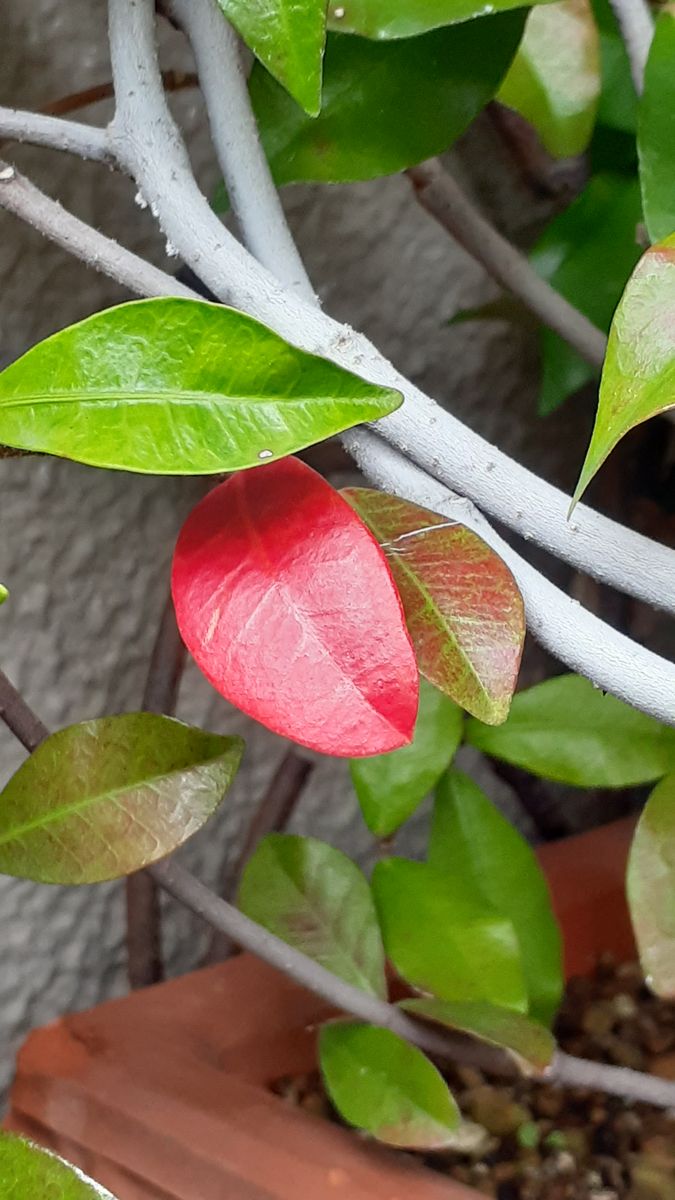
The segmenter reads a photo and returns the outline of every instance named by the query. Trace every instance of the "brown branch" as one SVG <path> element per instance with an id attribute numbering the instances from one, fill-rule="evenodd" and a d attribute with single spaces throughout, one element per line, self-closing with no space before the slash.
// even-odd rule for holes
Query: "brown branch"
<path id="1" fill-rule="evenodd" d="M 0 671 L 0 718 L 26 749 L 32 753 L 36 748 L 49 734 L 48 729 L 30 708 L 17 690 L 4 673 Z"/>
<path id="2" fill-rule="evenodd" d="M 111 98 L 115 96 L 112 81 L 106 81 L 59 98 L 42 106 L 39 111 L 45 115 L 62 116 Z M 196 74 L 169 69 L 161 73 L 165 90 L 173 92 L 195 87 L 199 84 Z"/>
<path id="3" fill-rule="evenodd" d="M 129 875 L 126 881 L 126 936 L 128 976 L 131 989 L 137 989 L 159 982 L 164 976 L 161 948 L 161 910 L 157 885 L 147 869 Z M 169 595 L 164 607 L 151 656 L 142 703 L 143 711 L 171 714 L 175 709 L 185 658 L 185 650 L 176 624 L 172 600 Z"/>

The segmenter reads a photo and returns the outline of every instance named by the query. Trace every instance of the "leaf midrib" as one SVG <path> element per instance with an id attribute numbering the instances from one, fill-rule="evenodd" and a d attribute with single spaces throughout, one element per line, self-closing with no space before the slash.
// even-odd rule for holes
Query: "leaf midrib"
<path id="1" fill-rule="evenodd" d="M 357 398 L 348 396 L 332 395 L 280 396 L 232 395 L 221 392 L 183 390 L 179 392 L 147 390 L 132 390 L 121 388 L 117 390 L 107 389 L 45 392 L 26 394 L 16 397 L 0 397 L 0 414 L 3 407 L 23 407 L 35 404 L 70 403 L 95 403 L 107 399 L 132 405 L 141 402 L 162 404 L 167 403 L 180 404 L 205 403 L 291 405 L 342 403 L 350 405 L 380 405 L 375 398 Z"/>

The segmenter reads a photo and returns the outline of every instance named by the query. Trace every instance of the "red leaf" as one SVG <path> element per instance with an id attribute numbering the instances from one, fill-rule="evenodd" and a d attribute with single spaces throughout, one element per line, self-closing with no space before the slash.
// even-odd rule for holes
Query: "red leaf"
<path id="1" fill-rule="evenodd" d="M 178 623 L 183 639 L 202 672 L 225 698 L 275 732 L 325 754 L 353 757 L 378 754 L 400 747 L 412 739 L 418 700 L 418 672 L 398 595 L 381 548 L 348 503 L 313 470 L 293 457 L 233 476 L 197 504 L 180 532 L 174 559 L 172 585 Z"/>

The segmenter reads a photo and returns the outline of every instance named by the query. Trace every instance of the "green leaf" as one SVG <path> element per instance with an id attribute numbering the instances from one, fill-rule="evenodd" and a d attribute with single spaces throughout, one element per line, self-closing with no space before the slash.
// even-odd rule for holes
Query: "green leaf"
<path id="1" fill-rule="evenodd" d="M 498 723 L 506 718 L 518 673 L 525 630 L 522 598 L 508 567 L 482 539 L 470 530 L 427 509 L 385 493 L 361 488 L 348 488 L 342 493 L 382 544 L 399 591 L 421 674 L 469 712 L 487 722 Z"/>
<path id="2" fill-rule="evenodd" d="M 522 42 L 497 97 L 502 103 L 517 111 L 534 126 L 544 146 L 555 157 L 577 156 L 586 149 L 591 139 L 600 92 L 600 69 L 599 36 L 588 0 L 559 0 L 559 2 L 534 8 L 529 13 Z"/>
<path id="3" fill-rule="evenodd" d="M 602 330 L 608 329 L 615 306 L 640 253 L 636 240 L 636 227 L 642 216 L 638 180 L 607 174 L 595 176 L 578 199 L 548 227 L 532 253 L 531 262 L 537 272 Z M 542 358 L 542 383 L 540 410 L 544 414 L 554 411 L 567 397 L 593 378 L 597 372 L 551 330 L 544 329 L 540 335 Z"/>
<path id="4" fill-rule="evenodd" d="M 356 34 L 366 38 L 384 40 L 411 38 L 441 27 L 521 6 L 523 0 L 495 0 L 487 5 L 481 0 L 394 0 L 348 0 L 343 5 L 342 0 L 329 0 L 328 11 L 328 24 L 330 29 L 338 32 Z"/>
<path id="5" fill-rule="evenodd" d="M 0 584 L 0 604 L 4 603 L 8 599 L 9 595 L 9 591 L 5 586 Z"/>
<path id="6" fill-rule="evenodd" d="M 648 798 L 633 838 L 627 870 L 627 896 L 640 957 L 648 985 L 659 995 L 673 999 L 675 995 L 675 775 L 670 775 L 661 781 Z"/>
<path id="7" fill-rule="evenodd" d="M 675 310 L 675 233 L 644 254 L 630 279 L 617 309 L 610 333 L 601 382 L 596 419 L 590 443 L 574 496 L 576 503 L 598 470 L 625 434 L 643 422 L 675 406 L 675 328 L 673 322 Z"/>
<path id="8" fill-rule="evenodd" d="M 635 135 L 637 121 L 637 97 L 633 83 L 628 55 L 624 41 L 609 0 L 592 0 L 592 5 L 600 37 L 602 87 L 598 113 L 598 122 L 608 128 Z"/>
<path id="9" fill-rule="evenodd" d="M 311 116 L 316 116 L 320 112 L 322 64 L 326 32 L 326 0 L 218 0 L 220 7 L 256 56 L 279 82 Z"/>
<path id="10" fill-rule="evenodd" d="M 401 404 L 400 394 L 368 383 L 329 362 L 296 349 L 252 318 L 223 306 L 186 299 L 170 298 L 132 302 L 101 312 L 46 339 L 0 373 L 0 441 L 19 448 L 58 455 L 96 466 L 158 474 L 210 474 L 258 465 L 277 459 L 356 424 L 383 416 Z"/>
<path id="11" fill-rule="evenodd" d="M 643 94 L 639 105 L 638 144 L 641 188 L 645 222 L 652 243 L 669 237 L 675 228 L 675 9 L 671 7 L 663 10 L 657 19 L 645 73 Z"/>
<path id="12" fill-rule="evenodd" d="M 346 981 L 374 995 L 385 998 L 384 953 L 374 906 L 367 882 L 359 869 L 346 855 L 317 839 L 283 834 L 271 834 L 262 840 L 245 868 L 238 897 L 239 906 L 245 914 Z"/>
<path id="13" fill-rule="evenodd" d="M 402 1000 L 398 1005 L 414 1016 L 473 1036 L 509 1051 L 525 1073 L 543 1071 L 551 1062 L 556 1050 L 556 1041 L 548 1028 L 518 1012 L 484 1002 L 451 1002 L 434 998 L 426 997 Z"/>
<path id="14" fill-rule="evenodd" d="M 0 869 L 2 873 L 45 883 L 72 884 L 93 883 L 129 874 L 169 854 L 200 829 L 218 807 L 239 766 L 244 744 L 240 738 L 209 734 L 164 716 L 147 713 L 130 713 L 89 721 L 61 730 L 45 740 L 13 776 L 0 795 Z"/>
<path id="15" fill-rule="evenodd" d="M 517 47 L 525 17 L 516 11 L 394 42 L 380 42 L 336 34 L 329 35 L 326 48 L 322 110 L 318 118 L 310 120 L 268 73 L 255 66 L 250 81 L 250 92 L 265 150 L 277 184 L 301 181 L 340 182 L 364 180 L 395 173 L 447 149 L 495 93 Z"/>
<path id="16" fill-rule="evenodd" d="M 466 892 L 461 880 L 431 866 L 398 858 L 378 862 L 373 873 L 373 890 L 387 955 L 401 977 L 414 986 L 447 1000 L 483 1000 L 524 1011 L 527 1007 L 527 996 L 516 935 L 512 923 L 485 903 Z"/>
<path id="17" fill-rule="evenodd" d="M 513 925 L 520 949 L 522 967 L 529 997 L 529 1010 L 540 1021 L 550 1023 L 560 1002 L 563 986 L 561 940 L 546 881 L 531 847 L 474 782 L 461 772 L 454 770 L 446 775 L 437 790 L 429 849 L 429 860 L 432 866 L 450 876 L 467 894 L 481 897 Z"/>
<path id="18" fill-rule="evenodd" d="M 665 726 L 596 688 L 586 679 L 573 675 L 561 675 L 515 695 L 509 720 L 496 730 L 473 720 L 467 721 L 465 740 L 485 753 L 543 777 L 572 786 L 596 788 L 623 788 L 651 782 L 675 769 L 675 729 Z"/>
<path id="19" fill-rule="evenodd" d="M 111 1193 L 53 1154 L 13 1134 L 0 1133 L 0 1190 L 3 1200 L 115 1200 Z"/>
<path id="20" fill-rule="evenodd" d="M 460 1120 L 459 1111 L 443 1077 L 421 1051 L 388 1030 L 354 1022 L 341 1021 L 325 1025 L 321 1030 L 319 1044 L 321 1070 L 330 1099 L 346 1121 L 390 1145 L 411 1149 L 426 1150 L 440 1149 L 449 1144 Z"/>
<path id="21" fill-rule="evenodd" d="M 451 762 L 461 742 L 463 723 L 462 710 L 435 688 L 421 679 L 419 706 L 413 741 L 400 749 L 380 755 L 350 760 L 351 776 L 365 822 L 376 837 L 388 838 L 411 816 Z"/>

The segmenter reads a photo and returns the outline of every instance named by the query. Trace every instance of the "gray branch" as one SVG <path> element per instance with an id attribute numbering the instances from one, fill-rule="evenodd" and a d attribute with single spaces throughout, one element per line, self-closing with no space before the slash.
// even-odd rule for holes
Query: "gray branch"
<path id="1" fill-rule="evenodd" d="M 7 139 L 29 143 L 73 154 L 83 159 L 103 162 L 113 165 L 115 161 L 108 144 L 106 130 L 82 123 L 40 113 L 17 110 L 0 106 L 0 140 Z"/>

